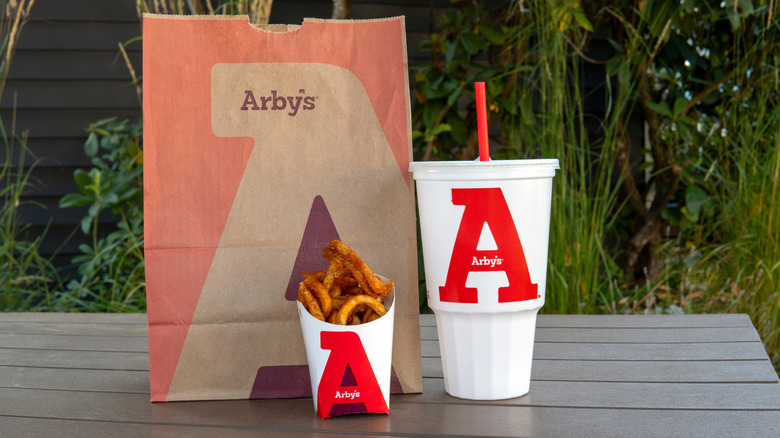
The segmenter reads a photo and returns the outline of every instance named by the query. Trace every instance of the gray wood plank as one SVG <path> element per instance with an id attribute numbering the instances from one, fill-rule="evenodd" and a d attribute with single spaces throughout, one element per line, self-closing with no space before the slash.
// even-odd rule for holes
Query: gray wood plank
<path id="1" fill-rule="evenodd" d="M 747 314 L 697 314 L 675 315 L 542 315 L 537 316 L 537 327 L 604 328 L 680 328 L 713 327 L 753 327 L 751 320 Z"/>
<path id="2" fill-rule="evenodd" d="M 147 315 L 144 313 L 76 313 L 54 312 L 7 312 L 1 314 L 0 319 L 3 323 L 12 322 L 20 322 L 41 323 L 45 324 L 56 323 L 95 324 L 121 325 L 130 324 L 147 325 Z"/>
<path id="3" fill-rule="evenodd" d="M 712 327 L 753 327 L 752 322 L 747 314 L 700 314 L 678 315 L 558 315 L 540 314 L 537 318 L 537 327 L 602 328 L 650 328 L 673 327 L 677 328 Z M 435 314 L 424 314 L 420 316 L 421 326 L 436 327 Z"/>
<path id="4" fill-rule="evenodd" d="M 533 380 L 528 394 L 524 396 L 495 402 L 490 401 L 480 402 L 458 399 L 445 393 L 444 379 L 425 378 L 422 394 L 399 397 L 398 402 L 459 403 L 475 404 L 474 403 L 556 407 L 580 407 L 614 409 L 669 409 L 720 410 L 780 410 L 780 385 L 774 384 L 738 383 L 655 383 L 544 381 Z"/>
<path id="5" fill-rule="evenodd" d="M 149 372 L 144 370 L 109 370 L 42 368 L 7 366 L 0 366 L 0 386 L 7 388 L 43 389 L 97 392 L 121 392 L 145 394 L 150 394 Z"/>
<path id="6" fill-rule="evenodd" d="M 5 348 L 38 349 L 61 350 L 100 351 L 115 351 L 148 352 L 148 338 L 144 336 L 91 336 L 57 335 L 32 335 L 0 334 L 0 347 Z"/>
<path id="7" fill-rule="evenodd" d="M 170 426 L 205 427 L 228 427 L 241 429 L 302 431 L 320 431 L 332 433 L 355 433 L 386 435 L 490 436 L 745 436 L 775 437 L 780 430 L 780 411 L 621 409 L 617 415 L 613 409 L 604 409 L 530 406 L 511 406 L 499 403 L 438 403 L 390 402 L 390 415 L 356 415 L 322 421 L 315 417 L 311 400 L 269 400 L 167 403 L 153 405 L 141 399 L 141 395 L 107 393 L 97 394 L 48 391 L 5 390 L 0 393 L 0 405 L 4 416 L 54 418 L 61 420 L 78 419 L 109 422 L 156 423 Z"/>
<path id="8" fill-rule="evenodd" d="M 583 361 L 534 360 L 532 371 L 532 379 L 541 380 L 602 381 L 645 382 L 749 382 L 778 383 L 778 377 L 768 360 L 728 361 Z"/>
<path id="9" fill-rule="evenodd" d="M 0 365 L 8 366 L 50 368 L 70 368 L 116 370 L 149 371 L 149 358 L 147 352 L 101 351 L 57 350 L 33 349 L 8 349 L 0 348 Z"/>
<path id="10" fill-rule="evenodd" d="M 533 359 L 531 380 L 580 381 L 615 382 L 750 382 L 777 383 L 778 377 L 768 360 L 732 361 L 655 361 L 651 362 L 633 361 L 607 361 L 553 360 Z M 443 378 L 440 359 L 436 358 L 422 358 L 423 377 Z"/>
<path id="11" fill-rule="evenodd" d="M 52 322 L 6 322 L 0 321 L 0 334 L 31 335 L 44 335 L 49 334 L 56 335 L 89 336 L 146 337 L 148 332 L 145 324 L 138 324 L 134 323 L 126 324 L 106 324 L 66 322 L 62 323 Z"/>
<path id="12" fill-rule="evenodd" d="M 297 430 L 284 430 L 263 428 L 258 426 L 246 429 L 242 429 L 228 426 L 220 427 L 176 425 L 148 423 L 140 423 L 129 421 L 122 422 L 83 420 L 66 420 L 43 418 L 17 417 L 5 417 L 0 419 L 3 430 L 3 436 L 7 438 L 24 437 L 46 437 L 55 435 L 59 438 L 112 437 L 171 437 L 204 438 L 224 437 L 229 438 L 256 438 L 262 434 L 271 434 L 276 437 L 299 437 L 303 431 Z M 339 433 L 333 434 L 322 432 L 317 432 L 318 437 L 333 437 L 344 436 Z"/>
<path id="13" fill-rule="evenodd" d="M 552 343 L 537 342 L 534 347 L 534 357 L 540 359 L 559 359 L 568 360 L 573 359 L 596 360 L 644 360 L 648 361 L 703 360 L 767 360 L 768 356 L 761 342 L 686 343 L 654 344 L 614 343 L 604 344 Z"/>
<path id="14" fill-rule="evenodd" d="M 768 356 L 762 344 L 758 342 L 740 342 L 703 344 L 695 343 L 651 344 L 632 344 L 618 343 L 602 344 L 552 343 L 536 342 L 534 348 L 534 357 L 538 359 L 554 359 L 569 360 L 573 359 L 590 360 L 663 360 L 669 361 L 678 360 L 765 360 Z M 438 341 L 432 341 L 422 340 L 421 345 L 422 357 L 440 357 L 440 347 Z"/>
<path id="15" fill-rule="evenodd" d="M 536 327 L 535 342 L 593 343 L 637 343 L 642 344 L 665 343 L 684 343 L 701 342 L 705 343 L 720 342 L 761 342 L 760 338 L 754 328 L 750 327 L 695 327 L 675 328 L 671 327 L 653 328 L 627 328 L 623 327 L 609 328 L 544 327 Z M 422 340 L 438 340 L 438 334 L 435 327 L 422 326 L 420 330 Z"/>
<path id="16" fill-rule="evenodd" d="M 144 315 L 91 316 L 58 314 L 47 324 L 49 314 L 14 314 L 10 321 L 3 315 L 0 332 L 26 332 L 0 334 L 0 427 L 26 437 L 53 426 L 61 436 L 117 436 L 159 434 L 177 436 L 242 436 L 236 432 L 299 434 L 316 432 L 337 434 L 491 436 L 777 436 L 780 432 L 780 384 L 752 325 L 745 328 L 739 318 L 724 318 L 707 325 L 705 321 L 666 320 L 637 329 L 630 327 L 631 318 L 611 322 L 612 316 L 571 323 L 551 320 L 552 327 L 539 326 L 530 394 L 504 401 L 476 402 L 449 397 L 445 392 L 432 317 L 421 317 L 421 332 L 433 337 L 423 342 L 424 393 L 392 397 L 390 416 L 358 415 L 326 420 L 316 419 L 311 399 L 192 402 L 150 404 Z M 120 336 L 110 321 L 123 321 L 126 328 L 141 336 Z M 644 345 L 631 341 L 638 337 L 647 341 Z M 546 335 L 552 342 L 538 341 Z M 591 327 L 576 329 L 576 323 Z M 684 327 L 676 331 L 671 323 Z"/>
<path id="17" fill-rule="evenodd" d="M 662 328 L 555 328 L 539 327 L 536 332 L 535 340 L 539 342 L 592 343 L 635 343 L 639 344 L 680 343 L 762 342 L 760 338 L 753 327 L 679 328 L 666 327 Z"/>

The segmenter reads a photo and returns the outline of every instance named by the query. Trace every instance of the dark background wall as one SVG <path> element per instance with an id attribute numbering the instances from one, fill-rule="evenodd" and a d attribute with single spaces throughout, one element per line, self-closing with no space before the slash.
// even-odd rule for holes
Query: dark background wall
<path id="1" fill-rule="evenodd" d="M 59 209 L 58 202 L 63 195 L 77 190 L 73 180 L 74 169 L 91 166 L 83 151 L 87 127 L 93 122 L 114 116 L 134 122 L 141 120 L 141 104 L 131 80 L 131 74 L 117 46 L 143 34 L 134 0 L 36 0 L 27 24 L 23 29 L 0 105 L 0 113 L 7 129 L 14 123 L 17 135 L 26 133 L 31 154 L 26 160 L 26 166 L 33 166 L 32 178 L 19 209 L 22 223 L 29 225 L 29 239 L 46 233 L 41 250 L 46 255 L 57 253 L 56 264 L 65 267 L 78 251 L 78 246 L 89 238 L 76 230 L 84 211 L 75 208 Z M 405 15 L 410 65 L 418 65 L 427 55 L 419 50 L 419 45 L 433 29 L 432 18 L 438 16 L 450 3 L 446 0 L 352 0 L 350 18 L 360 19 Z M 270 23 L 299 24 L 305 17 L 331 18 L 332 0 L 275 0 L 272 9 Z M 141 75 L 141 42 L 137 41 L 125 46 L 136 74 Z M 99 229 L 109 232 L 116 219 L 106 214 Z M 0 154 L 0 162 L 6 158 L 4 149 Z"/>

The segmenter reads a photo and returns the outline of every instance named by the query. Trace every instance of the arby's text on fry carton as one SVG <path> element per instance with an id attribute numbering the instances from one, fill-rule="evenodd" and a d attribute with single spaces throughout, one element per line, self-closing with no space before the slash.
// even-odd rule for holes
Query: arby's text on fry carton
<path id="1" fill-rule="evenodd" d="M 303 24 L 262 26 L 251 24 L 246 16 L 186 16 L 145 14 L 143 18 L 144 220 L 151 401 L 158 402 L 193 400 L 298 398 L 313 397 L 306 349 L 296 308 L 302 271 L 326 270 L 330 262 L 321 253 L 334 239 L 345 242 L 395 285 L 391 308 L 400 323 L 392 325 L 390 337 L 376 344 L 389 349 L 390 366 L 375 377 L 394 394 L 422 392 L 414 191 L 408 167 L 413 152 L 404 17 L 364 20 L 304 20 Z M 357 331 L 371 364 L 378 346 Z M 364 314 L 366 330 L 392 318 Z M 363 370 L 352 370 L 352 375 L 364 389 Z M 342 335 L 325 335 L 325 344 Z"/>

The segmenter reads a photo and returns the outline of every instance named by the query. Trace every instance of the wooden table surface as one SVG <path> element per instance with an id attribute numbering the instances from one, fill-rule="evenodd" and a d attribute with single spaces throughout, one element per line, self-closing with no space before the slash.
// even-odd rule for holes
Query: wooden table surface
<path id="1" fill-rule="evenodd" d="M 456 399 L 445 394 L 434 318 L 428 314 L 421 317 L 422 355 L 424 390 L 422 394 L 391 396 L 390 415 L 354 415 L 322 420 L 314 416 L 312 399 L 150 403 L 146 315 L 13 313 L 0 313 L 0 437 L 92 437 L 133 436 L 240 437 L 362 434 L 376 436 L 660 436 L 719 436 L 780 437 L 780 383 L 754 327 L 747 315 L 621 316 L 539 316 L 530 394 L 504 401 L 479 402 Z"/>

